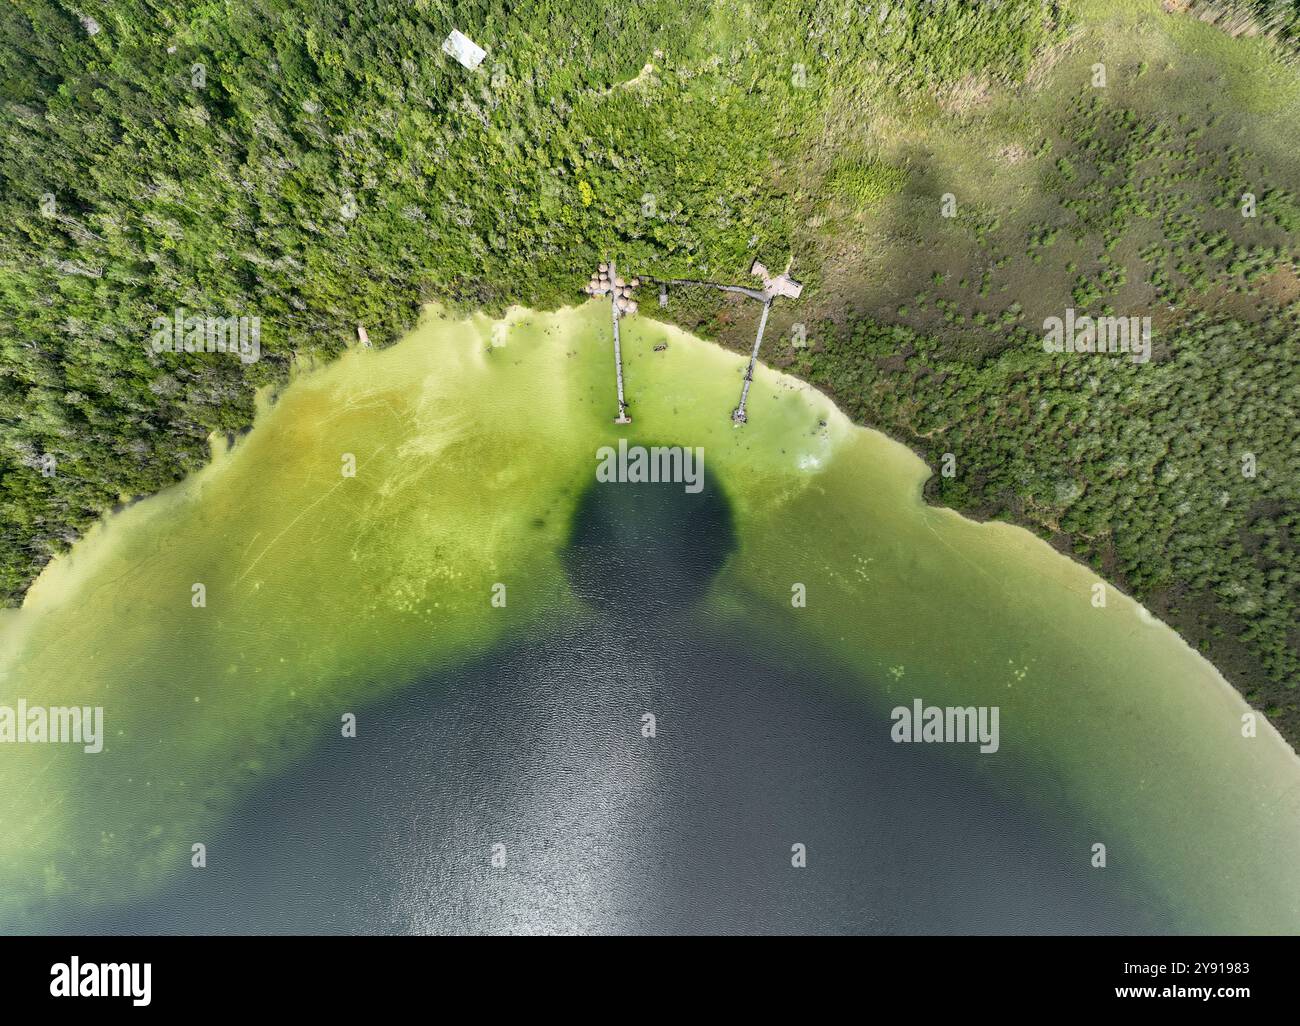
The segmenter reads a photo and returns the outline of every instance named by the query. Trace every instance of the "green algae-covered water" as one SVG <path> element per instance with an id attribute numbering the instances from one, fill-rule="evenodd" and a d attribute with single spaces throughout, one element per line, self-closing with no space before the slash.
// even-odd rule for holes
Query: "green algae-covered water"
<path id="1" fill-rule="evenodd" d="M 744 366 L 739 358 L 644 318 L 625 322 L 625 363 L 633 425 L 616 428 L 607 307 L 456 321 L 433 310 L 412 337 L 385 351 L 359 350 L 294 382 L 240 443 L 187 482 L 114 515 L 41 576 L 23 609 L 0 620 L 0 704 L 103 706 L 104 751 L 54 744 L 0 744 L 0 929 L 15 931 L 114 929 L 606 930 L 671 929 L 1300 931 L 1300 762 L 1260 716 L 1257 736 L 1242 736 L 1243 700 L 1172 632 L 1113 589 L 1095 606 L 1095 577 L 1020 529 L 972 523 L 919 500 L 928 469 L 904 447 L 853 426 L 818 392 L 760 367 L 743 429 L 730 424 Z M 695 509 L 633 484 L 606 506 L 595 482 L 596 450 L 619 440 L 703 448 L 712 505 Z M 998 708 L 1000 747 L 891 744 L 891 708 L 924 703 Z M 515 832 L 525 875 L 484 877 L 495 832 Z M 292 891 L 299 877 L 320 878 L 319 893 L 268 919 L 242 903 Z M 358 847 L 332 872 L 317 827 L 326 818 Z M 642 738 L 640 714 L 657 701 L 665 721 L 660 738 Z M 608 575 L 622 598 L 604 606 L 582 575 Z M 328 795 L 353 787 L 368 799 L 339 804 Z M 208 867 L 191 866 L 193 844 L 209 846 Z M 806 870 L 789 860 L 811 833 Z M 509 812 L 476 819 L 507 792 Z M 793 879 L 816 879 L 821 890 L 789 891 Z M 358 738 L 340 737 L 347 715 L 357 716 Z M 661 870 L 675 860 L 710 872 Z"/>

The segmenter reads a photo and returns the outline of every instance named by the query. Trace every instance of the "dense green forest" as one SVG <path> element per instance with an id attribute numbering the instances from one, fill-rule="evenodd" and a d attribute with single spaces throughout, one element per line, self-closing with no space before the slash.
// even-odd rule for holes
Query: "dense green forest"
<path id="1" fill-rule="evenodd" d="M 109 508 L 173 482 L 208 459 L 207 436 L 248 426 L 256 387 L 282 382 L 295 358 L 337 355 L 365 324 L 376 343 L 396 341 L 430 299 L 464 309 L 576 303 L 590 267 L 605 255 L 658 273 L 743 279 L 755 257 L 779 268 L 792 257 L 806 296 L 777 309 L 776 332 L 805 323 L 808 347 L 774 347 L 765 355 L 831 392 L 847 412 L 910 443 L 936 467 L 953 452 L 959 472 L 931 481 L 932 500 L 1026 524 L 1135 594 L 1197 643 L 1296 742 L 1300 735 L 1300 563 L 1296 557 L 1300 436 L 1297 432 L 1300 216 L 1295 119 L 1290 137 L 1254 130 L 1250 89 L 1226 71 L 1220 96 L 1190 89 L 1180 45 L 1211 49 L 1207 32 L 1276 78 L 1300 53 L 1300 3 L 1290 0 L 1189 3 L 1023 0 L 629 2 L 593 14 L 558 0 L 518 2 L 232 0 L 223 4 L 15 0 L 0 10 L 0 319 L 0 599 L 16 604 L 39 570 Z M 1038 324 L 1065 309 L 1153 314 L 1156 341 L 1151 363 L 1044 354 Z M 155 317 L 260 317 L 260 360 L 151 349 Z M 728 344 L 746 347 L 753 319 L 711 296 L 679 295 L 667 315 Z M 1109 85 L 1094 87 L 1098 41 L 1127 35 L 1105 21 L 1140 7 L 1155 57 L 1108 55 Z M 489 56 L 471 72 L 440 51 L 449 29 L 464 30 Z M 950 189 L 962 200 L 951 221 L 937 215 Z M 1237 210 L 1247 191 L 1259 208 L 1248 221 Z"/>
<path id="2" fill-rule="evenodd" d="M 207 434 L 248 424 L 253 387 L 281 378 L 294 354 L 336 354 L 364 322 L 372 339 L 394 341 L 428 299 L 496 309 L 511 301 L 548 306 L 575 300 L 582 275 L 606 252 L 673 270 L 734 269 L 789 244 L 792 188 L 773 166 L 797 153 L 799 131 L 841 70 L 870 57 L 901 81 L 949 80 L 985 68 L 1016 70 L 1052 34 L 1053 11 L 1034 0 L 993 5 L 925 2 L 893 8 L 892 19 L 864 18 L 834 3 L 696 6 L 672 2 L 625 3 L 596 19 L 566 3 L 249 2 L 190 6 L 127 0 L 79 5 L 22 0 L 3 7 L 0 200 L 7 229 L 0 245 L 0 309 L 9 325 L 0 354 L 0 509 L 0 594 L 15 602 L 43 564 L 105 510 L 127 497 L 150 493 L 204 462 Z M 262 358 L 256 363 L 148 351 L 152 321 L 179 309 L 204 316 L 260 316 Z M 471 73 L 439 49 L 451 26 L 467 30 L 492 56 Z"/>

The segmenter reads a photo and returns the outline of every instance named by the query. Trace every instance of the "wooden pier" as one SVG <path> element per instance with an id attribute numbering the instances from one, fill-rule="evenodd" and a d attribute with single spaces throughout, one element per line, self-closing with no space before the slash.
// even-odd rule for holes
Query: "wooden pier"
<path id="1" fill-rule="evenodd" d="M 755 260 L 751 273 L 763 280 L 763 289 L 700 280 L 656 278 L 648 275 L 633 276 L 627 284 L 618 278 L 614 261 L 600 264 L 585 291 L 594 296 L 610 295 L 619 413 L 614 423 L 623 424 L 632 423 L 627 413 L 621 357 L 620 320 L 624 312 L 636 313 L 636 303 L 631 297 L 633 289 L 643 282 L 658 284 L 660 307 L 666 306 L 668 285 L 698 286 L 742 295 L 762 302 L 762 310 L 752 351 L 744 377 L 739 404 L 730 417 L 734 424 L 741 425 L 747 422 L 746 405 L 772 303 L 779 296 L 798 299 L 803 287 L 785 272 L 777 276 L 770 275 L 766 267 Z"/>
<path id="2" fill-rule="evenodd" d="M 589 295 L 596 296 L 608 295 L 610 299 L 616 372 L 618 411 L 615 424 L 631 424 L 631 418 L 627 413 L 621 357 L 620 318 L 625 313 L 635 313 L 638 305 L 631 297 L 633 288 L 639 283 L 634 277 L 629 284 L 618 277 L 615 262 L 601 262 L 585 290 Z"/>
<path id="3" fill-rule="evenodd" d="M 627 413 L 627 406 L 625 398 L 623 374 L 621 362 L 620 321 L 621 317 L 616 289 L 611 289 L 611 304 L 613 331 L 614 353 L 616 367 L 618 416 L 615 420 L 615 424 L 626 424 L 631 423 L 631 418 Z M 611 282 L 617 280 L 614 261 L 609 261 L 609 273 Z"/>
<path id="4" fill-rule="evenodd" d="M 646 279 L 658 282 L 661 289 L 660 306 L 666 306 L 666 286 L 671 285 L 684 285 L 699 286 L 742 295 L 760 301 L 763 305 L 756 336 L 743 382 L 739 404 L 730 417 L 735 425 L 741 425 L 747 422 L 746 404 L 772 303 L 779 296 L 798 299 L 803 286 L 789 277 L 788 271 L 777 276 L 771 276 L 764 265 L 755 261 L 751 273 L 763 280 L 765 286 L 761 290 L 749 287 L 706 281 L 683 279 Z"/>
<path id="5" fill-rule="evenodd" d="M 739 404 L 732 414 L 732 421 L 737 424 L 743 424 L 747 421 L 746 406 L 748 394 L 753 377 L 772 301 L 772 297 L 767 297 L 764 302 L 755 340 L 742 386 L 742 390 Z"/>

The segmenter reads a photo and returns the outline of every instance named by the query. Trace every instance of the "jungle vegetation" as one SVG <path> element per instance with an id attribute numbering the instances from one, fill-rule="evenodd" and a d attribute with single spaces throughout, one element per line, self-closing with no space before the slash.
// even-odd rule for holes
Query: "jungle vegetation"
<path id="1" fill-rule="evenodd" d="M 931 500 L 1027 525 L 1136 596 L 1198 644 L 1295 744 L 1300 737 L 1300 563 L 1297 559 L 1300 191 L 1296 138 L 1257 139 L 1248 85 L 1225 71 L 1222 95 L 1194 95 L 1178 77 L 1180 38 L 1203 30 L 1280 82 L 1296 81 L 1298 0 L 1237 0 L 1164 14 L 1160 0 L 1133 0 L 1156 57 L 1108 58 L 1111 85 L 1096 89 L 1086 78 L 1108 0 L 894 0 L 878 3 L 641 0 L 592 10 L 556 0 L 234 0 L 218 5 L 149 0 L 15 0 L 0 10 L 0 475 L 0 600 L 15 605 L 40 569 L 108 509 L 176 481 L 209 458 L 208 436 L 249 426 L 255 389 L 284 381 L 295 358 L 331 358 L 353 342 L 360 323 L 378 345 L 397 340 L 430 299 L 464 310 L 571 304 L 598 259 L 669 275 L 745 280 L 753 259 L 792 270 L 807 286 L 799 305 L 778 305 L 773 331 L 805 323 L 807 346 L 774 347 L 765 355 L 829 391 L 849 414 L 911 444 L 936 467 L 952 452 L 959 472 L 930 481 Z M 1152 362 L 1044 353 L 1039 324 L 1066 309 L 1153 316 Z M 260 317 L 261 359 L 248 364 L 222 354 L 153 352 L 148 343 L 155 318 L 175 315 Z M 667 316 L 744 349 L 753 321 L 713 295 L 675 294 Z M 460 28 L 489 53 L 472 72 L 439 49 L 449 29 Z M 1140 90 L 1175 89 L 1183 110 L 1151 109 Z M 956 196 L 955 217 L 938 214 L 947 194 Z"/>

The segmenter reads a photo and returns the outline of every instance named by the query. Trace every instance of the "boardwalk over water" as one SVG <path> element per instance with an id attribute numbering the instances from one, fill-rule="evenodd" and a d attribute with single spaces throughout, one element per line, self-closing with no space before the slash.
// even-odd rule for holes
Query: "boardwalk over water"
<path id="1" fill-rule="evenodd" d="M 764 302 L 755 340 L 742 386 L 742 391 L 739 404 L 732 414 L 732 421 L 738 424 L 746 423 L 747 417 L 745 408 L 767 321 L 773 300 L 769 297 Z"/>
<path id="2" fill-rule="evenodd" d="M 803 287 L 786 273 L 770 278 L 766 268 L 756 261 L 752 272 L 764 280 L 763 290 L 737 285 L 700 280 L 657 278 L 646 274 L 633 277 L 632 283 L 651 282 L 660 285 L 660 304 L 666 305 L 667 285 L 698 286 L 742 295 L 762 303 L 762 310 L 753 347 L 743 381 L 739 404 L 730 417 L 737 426 L 747 421 L 746 405 L 772 303 L 778 295 L 798 299 Z M 627 415 L 621 359 L 620 319 L 623 312 L 635 312 L 636 304 L 619 295 L 625 286 L 617 276 L 614 261 L 600 264 L 600 269 L 586 290 L 593 295 L 604 295 L 607 281 L 611 304 L 619 413 L 616 423 L 622 424 L 631 423 L 631 418 Z"/>
<path id="3" fill-rule="evenodd" d="M 619 324 L 621 316 L 616 289 L 610 289 L 615 362 L 616 366 L 618 413 L 615 423 L 626 424 L 631 422 L 631 418 L 627 414 L 621 358 L 621 350 Z M 616 268 L 614 262 L 609 261 L 609 276 L 612 283 L 617 281 Z"/>

